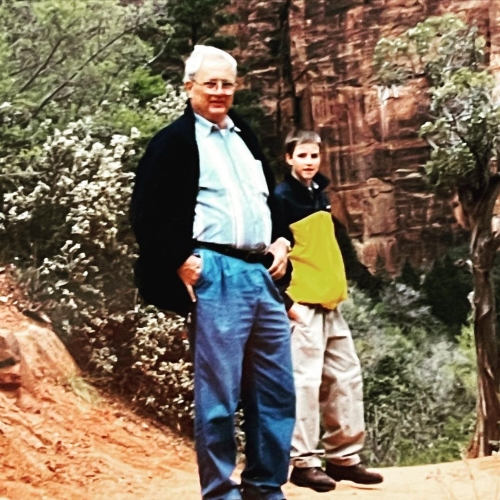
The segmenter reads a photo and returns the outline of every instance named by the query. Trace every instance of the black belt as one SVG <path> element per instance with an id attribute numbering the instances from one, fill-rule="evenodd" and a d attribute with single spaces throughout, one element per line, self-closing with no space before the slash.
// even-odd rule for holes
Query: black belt
<path id="1" fill-rule="evenodd" d="M 253 250 L 244 250 L 235 248 L 228 245 L 208 242 L 195 241 L 195 247 L 200 248 L 205 248 L 227 256 L 239 259 L 248 263 L 258 263 L 262 264 L 267 268 L 269 268 L 274 260 L 274 257 L 272 253 Z"/>

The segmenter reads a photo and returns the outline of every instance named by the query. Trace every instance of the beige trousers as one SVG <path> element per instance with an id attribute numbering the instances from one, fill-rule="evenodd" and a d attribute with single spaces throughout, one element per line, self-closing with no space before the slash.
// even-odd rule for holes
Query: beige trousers
<path id="1" fill-rule="evenodd" d="M 296 420 L 292 442 L 291 463 L 297 467 L 321 467 L 320 457 L 324 455 L 328 461 L 338 465 L 354 465 L 360 462 L 359 452 L 363 447 L 365 432 L 361 368 L 355 349 L 350 330 L 339 309 L 331 311 L 318 307 L 295 304 L 300 315 L 300 321 L 292 321 L 292 355 L 297 399 Z M 322 424 L 323 434 L 320 439 L 320 424 Z M 318 441 L 323 449 L 318 449 Z"/>

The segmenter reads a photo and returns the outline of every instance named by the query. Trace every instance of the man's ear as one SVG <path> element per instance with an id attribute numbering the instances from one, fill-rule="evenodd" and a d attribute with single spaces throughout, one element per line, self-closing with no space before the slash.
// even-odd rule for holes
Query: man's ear
<path id="1" fill-rule="evenodd" d="M 188 81 L 185 82 L 184 85 L 186 92 L 190 98 L 191 96 L 191 90 L 193 86 L 193 82 L 188 80 Z"/>
<path id="2" fill-rule="evenodd" d="M 293 163 L 293 161 L 292 156 L 288 153 L 286 153 L 285 157 L 286 163 L 290 165 L 291 167 Z"/>

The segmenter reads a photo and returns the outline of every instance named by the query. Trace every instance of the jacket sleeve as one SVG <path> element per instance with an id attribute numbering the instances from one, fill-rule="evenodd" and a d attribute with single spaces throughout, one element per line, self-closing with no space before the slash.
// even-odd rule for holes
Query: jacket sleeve
<path id="1" fill-rule="evenodd" d="M 371 274 L 367 267 L 362 264 L 359 260 L 355 249 L 345 227 L 339 220 L 332 216 L 335 230 L 335 236 L 341 251 L 347 279 L 354 282 L 362 289 L 372 296 L 378 294 L 382 285 L 382 279 Z"/>
<path id="2" fill-rule="evenodd" d="M 274 200 L 276 213 L 281 225 L 280 228 L 281 235 L 291 242 L 292 247 L 295 243 L 292 231 L 290 229 L 287 218 L 286 203 L 282 196 L 281 197 L 276 189 L 274 192 Z M 275 283 L 284 301 L 287 311 L 291 308 L 294 302 L 286 291 L 290 284 L 293 270 L 292 262 L 288 259 L 287 269 L 283 277 L 276 281 Z"/>
<path id="3" fill-rule="evenodd" d="M 192 236 L 189 232 L 190 227 L 185 220 L 191 215 L 186 212 L 186 207 L 190 205 L 184 198 L 190 196 L 183 190 L 185 183 L 179 174 L 178 161 L 180 145 L 171 148 L 171 139 L 163 130 L 152 139 L 139 163 L 136 173 L 136 179 L 130 207 L 130 220 L 142 255 L 151 259 L 160 265 L 166 266 L 171 269 L 176 269 L 190 256 L 192 249 Z"/>
<path id="4" fill-rule="evenodd" d="M 171 134 L 171 128 L 160 131 L 150 142 L 136 170 L 136 178 L 130 208 L 130 220 L 139 248 L 139 255 L 134 268 L 135 282 L 145 302 L 184 315 L 188 314 L 192 305 L 188 292 L 177 273 L 177 269 L 191 254 L 193 245 L 191 220 L 194 210 L 194 203 L 192 199 L 196 192 L 193 181 L 196 171 L 192 167 L 197 159 L 196 143 L 194 149 L 180 133 Z"/>

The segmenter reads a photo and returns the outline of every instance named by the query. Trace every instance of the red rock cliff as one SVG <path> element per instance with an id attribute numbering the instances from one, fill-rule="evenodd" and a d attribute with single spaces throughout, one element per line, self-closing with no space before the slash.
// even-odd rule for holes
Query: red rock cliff
<path id="1" fill-rule="evenodd" d="M 335 211 L 347 224 L 364 262 L 373 268 L 382 261 L 389 272 L 395 272 L 407 258 L 416 265 L 431 260 L 455 239 L 454 221 L 448 205 L 426 192 L 422 176 L 428 153 L 427 143 L 417 138 L 417 130 L 426 118 L 427 102 L 425 82 L 413 82 L 395 92 L 377 88 L 373 80 L 372 59 L 374 48 L 380 37 L 396 35 L 432 15 L 454 12 L 479 25 L 491 43 L 490 65 L 497 75 L 500 88 L 500 0 L 268 0 L 232 0 L 232 6 L 241 18 L 235 29 L 240 45 L 237 57 L 247 70 L 245 85 L 262 95 L 262 103 L 268 115 L 262 134 L 272 155 L 280 156 L 283 137 L 295 123 L 319 130 L 324 142 L 323 170 L 332 180 L 330 193 Z"/>

